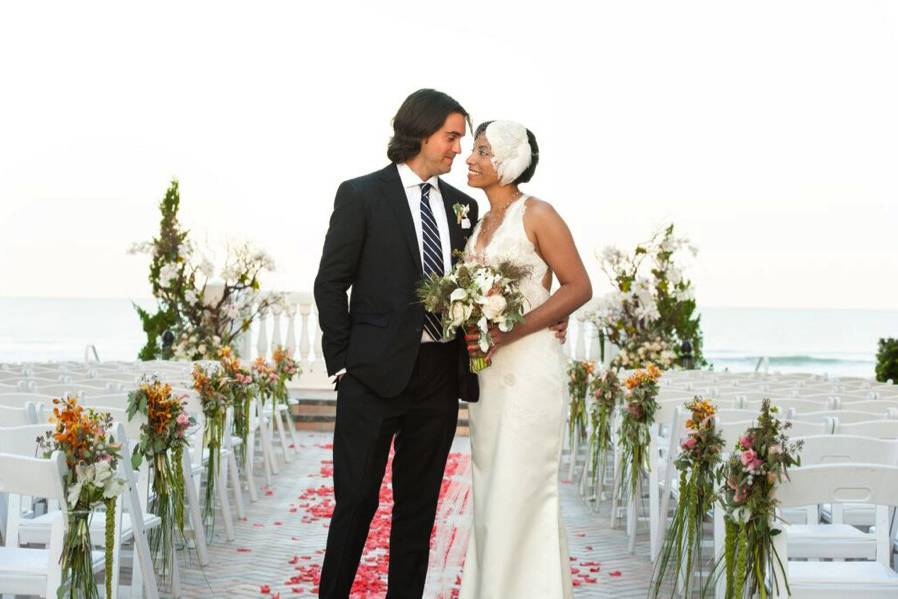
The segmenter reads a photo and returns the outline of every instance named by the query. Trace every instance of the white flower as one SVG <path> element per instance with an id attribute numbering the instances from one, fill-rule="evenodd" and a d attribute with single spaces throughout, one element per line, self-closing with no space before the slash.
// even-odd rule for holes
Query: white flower
<path id="1" fill-rule="evenodd" d="M 197 349 L 198 352 L 204 355 L 206 354 L 206 345 L 204 344 L 200 344 Z"/>
<path id="2" fill-rule="evenodd" d="M 451 319 L 451 327 L 459 327 L 468 319 L 473 311 L 473 306 L 464 304 L 463 302 L 455 301 L 451 305 L 449 311 L 449 315 Z"/>
<path id="3" fill-rule="evenodd" d="M 130 255 L 143 254 L 147 254 L 151 253 L 154 247 L 153 242 L 137 242 L 131 244 L 126 252 Z"/>
<path id="4" fill-rule="evenodd" d="M 159 283 L 162 288 L 169 288 L 173 280 L 177 279 L 179 270 L 178 264 L 172 263 L 167 263 L 160 268 L 159 277 Z"/>
<path id="5" fill-rule="evenodd" d="M 683 280 L 683 276 L 682 271 L 675 266 L 671 265 L 668 270 L 667 277 L 668 281 L 672 287 L 676 287 Z"/>
<path id="6" fill-rule="evenodd" d="M 482 293 L 487 293 L 493 286 L 495 281 L 494 276 L 488 269 L 480 269 L 475 272 L 474 279 L 475 284 Z"/>
<path id="7" fill-rule="evenodd" d="M 683 289 L 677 289 L 674 293 L 674 297 L 679 301 L 688 301 L 694 299 L 694 289 L 690 286 Z"/>
<path id="8" fill-rule="evenodd" d="M 463 288 L 457 288 L 450 294 L 449 298 L 450 302 L 458 302 L 466 299 L 468 295 L 467 291 Z"/>
<path id="9" fill-rule="evenodd" d="M 190 304 L 196 304 L 198 301 L 198 296 L 194 289 L 190 289 L 185 292 L 185 300 Z"/>
<path id="10" fill-rule="evenodd" d="M 503 296 L 499 294 L 494 294 L 486 297 L 486 300 L 482 307 L 483 314 L 490 320 L 497 323 L 502 317 L 504 311 L 507 306 L 507 302 Z"/>
<path id="11" fill-rule="evenodd" d="M 198 266 L 197 270 L 204 275 L 207 279 L 213 276 L 214 269 L 213 265 L 209 259 L 204 257 Z"/>

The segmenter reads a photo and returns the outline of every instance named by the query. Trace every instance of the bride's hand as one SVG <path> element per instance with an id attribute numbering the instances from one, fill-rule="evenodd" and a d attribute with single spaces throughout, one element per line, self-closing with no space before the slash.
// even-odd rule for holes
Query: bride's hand
<path id="1" fill-rule="evenodd" d="M 478 330 L 473 330 L 466 333 L 465 338 L 468 353 L 472 358 L 485 357 L 489 363 L 496 352 L 506 342 L 507 334 L 500 331 L 494 326 L 489 329 L 491 341 L 491 346 L 489 352 L 485 354 L 480 350 L 479 342 L 481 335 Z"/>

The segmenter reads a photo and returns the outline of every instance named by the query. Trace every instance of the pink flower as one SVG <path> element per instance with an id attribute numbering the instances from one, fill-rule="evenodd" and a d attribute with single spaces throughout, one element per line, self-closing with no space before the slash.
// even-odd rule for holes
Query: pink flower
<path id="1" fill-rule="evenodd" d="M 741 437 L 739 442 L 741 447 L 744 449 L 751 449 L 753 444 L 751 438 L 747 436 L 742 436 L 744 437 Z"/>
<path id="2" fill-rule="evenodd" d="M 188 414 L 182 412 L 177 418 L 176 420 L 177 424 L 183 427 L 188 425 L 189 423 L 189 418 Z"/>
<path id="3" fill-rule="evenodd" d="M 695 437 L 691 436 L 681 443 L 681 448 L 688 451 L 693 449 L 697 443 Z"/>
<path id="4" fill-rule="evenodd" d="M 743 466 L 747 467 L 756 460 L 757 456 L 756 452 L 752 449 L 748 449 L 741 453 L 740 459 Z"/>

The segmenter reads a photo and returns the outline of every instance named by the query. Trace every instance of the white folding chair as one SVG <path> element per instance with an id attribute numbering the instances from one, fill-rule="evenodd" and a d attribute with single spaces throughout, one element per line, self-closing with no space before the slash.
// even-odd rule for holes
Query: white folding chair
<path id="1" fill-rule="evenodd" d="M 38 423 L 37 418 L 37 414 L 35 405 L 29 401 L 24 403 L 21 407 L 15 407 L 0 405 L 0 423 L 6 426 L 24 426 Z"/>
<path id="2" fill-rule="evenodd" d="M 898 574 L 891 568 L 888 509 L 898 503 L 898 467 L 873 464 L 824 464 L 790 469 L 789 480 L 783 481 L 777 490 L 777 498 L 781 508 L 823 503 L 864 502 L 876 505 L 875 561 L 789 561 L 789 527 L 784 525 L 785 534 L 776 535 L 773 539 L 775 549 L 786 568 L 792 599 L 831 599 L 860 596 L 866 599 L 886 599 L 898 596 Z M 771 592 L 772 599 L 785 599 L 788 595 L 783 584 Z M 774 520 L 772 527 L 782 526 Z"/>

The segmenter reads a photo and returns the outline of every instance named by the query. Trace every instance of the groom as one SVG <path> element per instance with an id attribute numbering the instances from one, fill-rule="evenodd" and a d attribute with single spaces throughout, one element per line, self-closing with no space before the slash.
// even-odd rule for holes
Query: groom
<path id="1" fill-rule="evenodd" d="M 392 163 L 382 170 L 343 182 L 338 188 L 314 288 L 328 373 L 336 378 L 338 395 L 333 450 L 335 503 L 320 580 L 320 598 L 344 599 L 349 596 L 373 515 L 378 508 L 380 488 L 391 445 L 396 446 L 392 465 L 393 511 L 390 537 L 388 599 L 421 598 L 424 588 L 430 541 L 444 468 L 457 425 L 458 400 L 478 401 L 478 381 L 468 370 L 468 356 L 462 337 L 443 342 L 439 317 L 425 312 L 415 293 L 424 276 L 448 274 L 454 261 L 453 251 L 463 249 L 477 219 L 478 207 L 473 199 L 438 178 L 449 172 L 454 159 L 461 151 L 460 141 L 470 124 L 469 115 L 457 101 L 440 91 L 421 89 L 408 96 L 396 113 L 387 153 Z"/>

